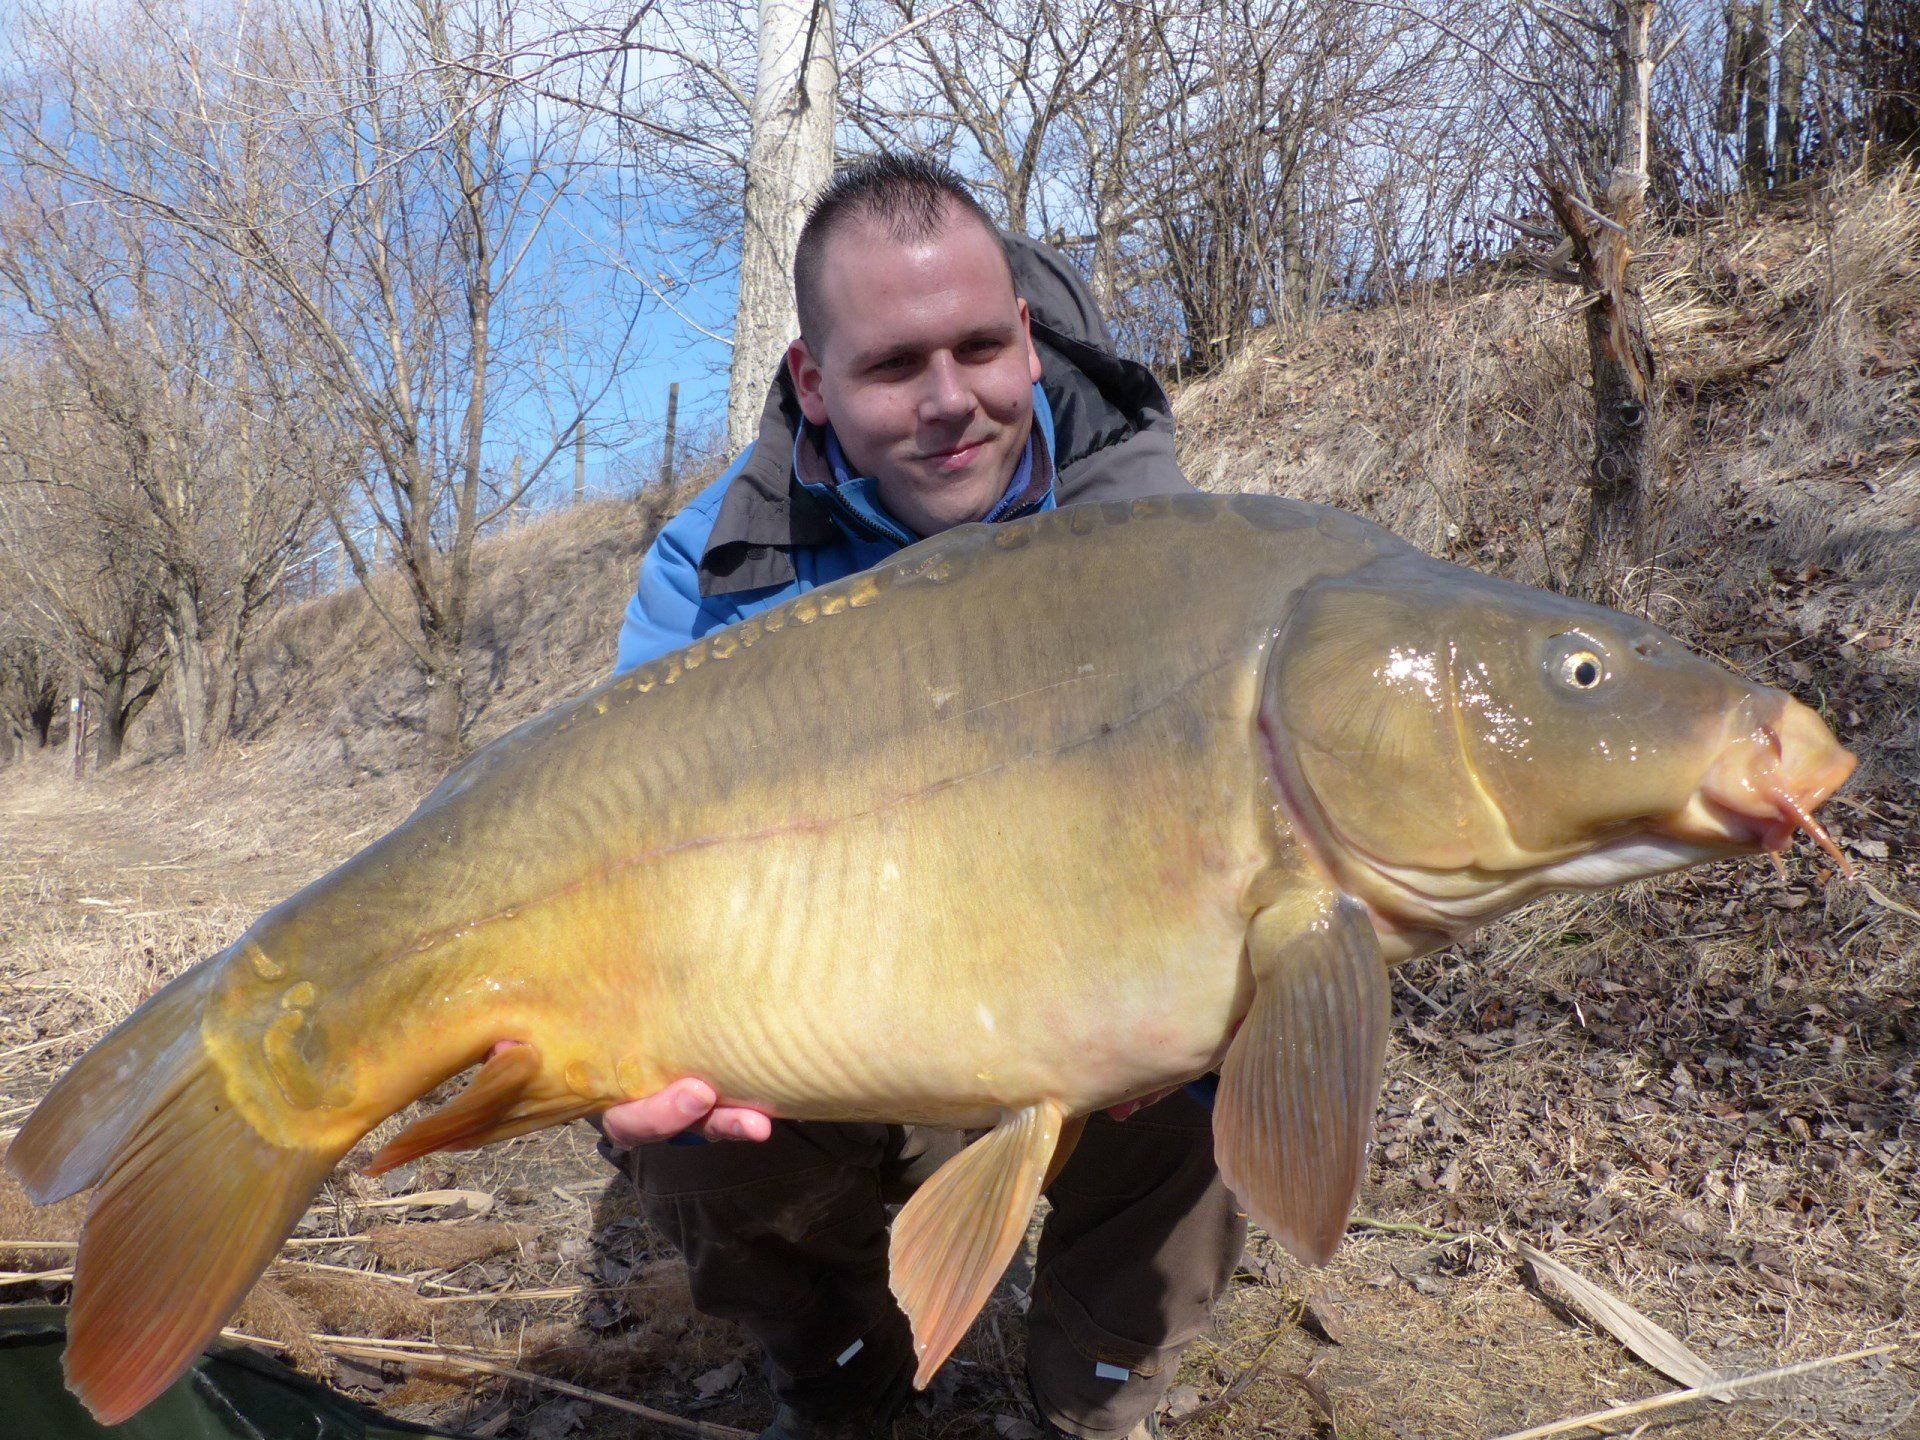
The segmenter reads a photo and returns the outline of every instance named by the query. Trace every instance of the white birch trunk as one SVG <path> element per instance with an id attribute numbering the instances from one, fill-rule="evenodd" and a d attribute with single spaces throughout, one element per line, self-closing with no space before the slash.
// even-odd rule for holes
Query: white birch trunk
<path id="1" fill-rule="evenodd" d="M 738 305 L 730 373 L 728 447 L 737 451 L 753 441 L 767 388 L 798 329 L 790 275 L 798 235 L 810 203 L 832 178 L 837 68 L 832 0 L 760 0 L 759 49 L 745 190 Z"/>

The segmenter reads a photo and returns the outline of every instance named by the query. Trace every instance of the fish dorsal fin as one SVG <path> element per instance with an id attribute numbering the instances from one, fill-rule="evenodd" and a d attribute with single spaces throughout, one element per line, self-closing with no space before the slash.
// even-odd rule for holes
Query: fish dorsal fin
<path id="1" fill-rule="evenodd" d="M 912 1197 L 894 1221 L 889 1252 L 892 1290 L 911 1324 L 918 1364 L 913 1385 L 923 1389 L 963 1336 L 1023 1239 L 1050 1160 L 1059 1144 L 1065 1113 L 1056 1103 L 1045 1101 L 1009 1114 L 992 1131 L 943 1165 Z"/>
<path id="2" fill-rule="evenodd" d="M 1330 895 L 1315 912 L 1267 911 L 1255 919 L 1247 941 L 1256 989 L 1253 1004 L 1229 1048 L 1214 1109 L 1215 1150 L 1224 1181 L 1260 1223 L 1301 1263 L 1324 1264 L 1338 1246 L 1364 1174 L 1366 1149 L 1383 1077 L 1391 1003 L 1390 980 L 1365 910 L 1348 898 Z"/>
<path id="3" fill-rule="evenodd" d="M 542 1073 L 541 1053 L 536 1046 L 520 1044 L 501 1050 L 485 1062 L 477 1074 L 453 1100 L 408 1125 L 373 1157 L 363 1173 L 376 1176 L 436 1150 L 475 1148 L 586 1114 L 595 1107 L 582 1097 L 538 1083 Z"/>

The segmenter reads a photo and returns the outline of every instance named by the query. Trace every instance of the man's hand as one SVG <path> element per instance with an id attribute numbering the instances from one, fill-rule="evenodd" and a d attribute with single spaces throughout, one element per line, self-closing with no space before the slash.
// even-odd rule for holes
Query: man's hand
<path id="1" fill-rule="evenodd" d="M 698 1125 L 700 1135 L 710 1140 L 764 1141 L 771 1136 L 771 1118 L 749 1108 L 718 1105 L 716 1092 L 704 1081 L 690 1077 L 677 1080 L 658 1093 L 611 1107 L 601 1117 L 606 1136 L 617 1146 L 628 1147 L 668 1139 Z"/>
<path id="2" fill-rule="evenodd" d="M 770 1138 L 772 1121 L 766 1114 L 750 1108 L 718 1105 L 718 1095 L 707 1082 L 690 1077 L 679 1079 L 653 1095 L 612 1106 L 600 1116 L 605 1135 L 616 1145 L 625 1148 L 669 1139 L 697 1125 L 699 1133 L 708 1140 L 763 1141 Z M 519 1042 L 503 1041 L 493 1045 L 489 1059 Z"/>

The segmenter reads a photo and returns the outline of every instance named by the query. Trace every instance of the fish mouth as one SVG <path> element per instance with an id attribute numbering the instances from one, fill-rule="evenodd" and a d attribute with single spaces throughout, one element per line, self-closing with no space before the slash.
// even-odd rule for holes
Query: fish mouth
<path id="1" fill-rule="evenodd" d="M 1779 857 L 1802 831 L 1850 878 L 1854 867 L 1813 813 L 1850 778 L 1859 761 L 1838 743 L 1823 721 L 1808 707 L 1785 696 L 1770 718 L 1756 718 L 1717 755 L 1687 805 L 1653 825 L 1657 832 L 1681 842 L 1706 846 L 1728 854 L 1760 851 Z"/>

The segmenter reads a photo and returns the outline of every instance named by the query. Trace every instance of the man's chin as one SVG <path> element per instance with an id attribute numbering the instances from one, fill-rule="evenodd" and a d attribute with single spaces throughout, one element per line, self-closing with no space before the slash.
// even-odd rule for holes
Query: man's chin
<path id="1" fill-rule="evenodd" d="M 992 474 L 992 462 L 983 456 L 965 469 L 954 471 L 930 468 L 922 462 L 913 465 L 900 488 L 906 495 L 888 494 L 890 487 L 882 484 L 881 500 L 904 520 L 921 519 L 924 523 L 917 526 L 926 534 L 982 519 L 1003 496 L 1011 473 Z"/>

